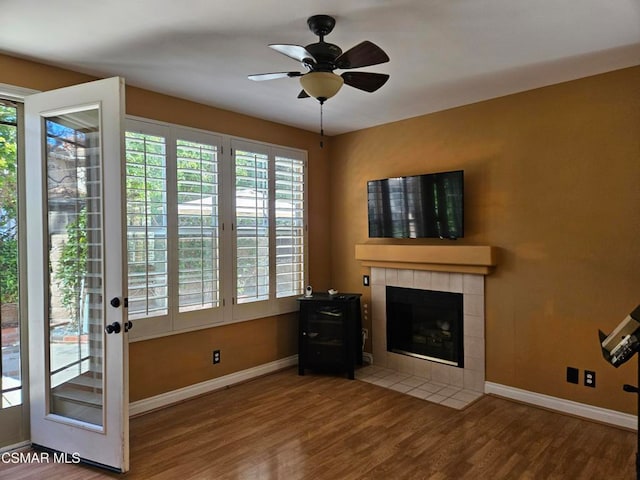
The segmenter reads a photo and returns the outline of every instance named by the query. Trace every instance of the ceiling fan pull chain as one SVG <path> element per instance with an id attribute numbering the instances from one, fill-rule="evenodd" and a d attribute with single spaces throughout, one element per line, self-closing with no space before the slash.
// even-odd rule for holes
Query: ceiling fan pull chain
<path id="1" fill-rule="evenodd" d="M 320 148 L 323 148 L 323 139 L 324 135 L 323 124 L 323 103 L 325 103 L 321 101 L 320 104 L 320 138 L 321 136 L 320 143 Z"/>

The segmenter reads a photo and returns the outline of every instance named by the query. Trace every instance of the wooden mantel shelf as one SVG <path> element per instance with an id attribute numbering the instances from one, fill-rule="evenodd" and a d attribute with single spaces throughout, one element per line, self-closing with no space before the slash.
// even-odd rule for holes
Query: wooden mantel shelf
<path id="1" fill-rule="evenodd" d="M 497 249 L 491 246 L 485 246 L 449 245 L 445 246 L 429 245 L 399 245 L 377 244 L 356 244 L 355 249 L 355 259 L 361 261 L 364 266 L 416 270 L 425 270 L 449 272 L 481 274 L 486 275 L 490 273 L 496 265 Z"/>

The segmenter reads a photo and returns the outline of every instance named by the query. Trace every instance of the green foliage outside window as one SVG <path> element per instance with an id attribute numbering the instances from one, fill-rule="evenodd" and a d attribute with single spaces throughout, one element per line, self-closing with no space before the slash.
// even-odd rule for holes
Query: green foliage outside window
<path id="1" fill-rule="evenodd" d="M 83 287 L 86 274 L 88 254 L 87 233 L 86 225 L 87 221 L 86 209 L 82 208 L 74 221 L 66 225 L 66 239 L 62 248 L 61 257 L 55 273 L 55 277 L 61 293 L 61 303 L 72 319 L 77 319 L 82 301 Z"/>
<path id="2" fill-rule="evenodd" d="M 17 146 L 16 137 L 17 133 L 16 120 L 16 108 L 0 104 L 0 273 L 0 303 L 18 303 L 18 252 L 17 229 Z"/>

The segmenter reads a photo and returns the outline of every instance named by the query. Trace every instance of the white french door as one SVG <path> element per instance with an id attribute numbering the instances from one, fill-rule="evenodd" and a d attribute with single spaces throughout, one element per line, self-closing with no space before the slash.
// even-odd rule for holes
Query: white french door
<path id="1" fill-rule="evenodd" d="M 127 324 L 124 303 L 125 295 L 122 216 L 124 81 L 119 78 L 111 78 L 25 97 L 28 288 L 31 441 L 34 445 L 71 455 L 71 459 L 81 459 L 119 471 L 128 471 L 128 405 Z"/>

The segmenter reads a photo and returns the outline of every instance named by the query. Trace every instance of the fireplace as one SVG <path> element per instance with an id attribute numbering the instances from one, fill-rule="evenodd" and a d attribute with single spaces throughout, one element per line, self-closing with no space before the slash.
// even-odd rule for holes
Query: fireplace
<path id="1" fill-rule="evenodd" d="M 355 256 L 365 267 L 371 267 L 371 310 L 364 306 L 365 324 L 371 314 L 371 333 L 372 353 L 370 360 L 374 365 L 454 387 L 483 393 L 485 381 L 485 341 L 484 276 L 492 273 L 497 264 L 498 248 L 489 246 L 463 245 L 402 245 L 373 243 L 356 245 Z M 387 349 L 387 328 L 386 287 L 394 287 L 455 293 L 461 293 L 463 297 L 463 339 L 462 368 L 417 357 L 396 353 Z"/>
<path id="2" fill-rule="evenodd" d="M 457 293 L 386 286 L 386 315 L 387 351 L 429 360 L 462 368 L 464 364 L 463 339 L 463 294 Z"/>
<path id="3" fill-rule="evenodd" d="M 484 336 L 484 274 L 477 274 L 375 267 L 371 268 L 371 312 L 365 311 L 365 318 L 369 312 L 372 316 L 371 328 L 372 346 L 372 364 L 413 376 L 417 376 L 435 382 L 478 392 L 484 392 L 485 347 Z M 442 292 L 462 295 L 462 325 L 461 329 L 463 350 L 460 350 L 460 366 L 445 363 L 416 356 L 403 354 L 388 350 L 387 331 L 387 287 L 428 292 Z"/>

